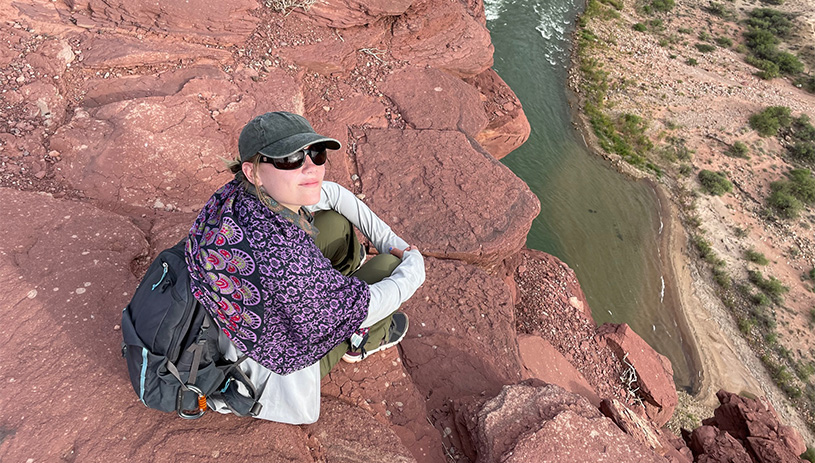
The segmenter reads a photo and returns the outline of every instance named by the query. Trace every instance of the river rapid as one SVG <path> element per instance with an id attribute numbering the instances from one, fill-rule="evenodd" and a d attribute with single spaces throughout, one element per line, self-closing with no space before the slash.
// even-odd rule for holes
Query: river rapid
<path id="1" fill-rule="evenodd" d="M 660 254 L 660 241 L 665 230 L 659 199 L 651 185 L 642 181 L 633 181 L 609 167 L 607 162 L 589 150 L 580 132 L 575 129 L 569 104 L 567 82 L 574 27 L 584 4 L 579 0 L 485 0 L 487 23 L 495 48 L 494 69 L 509 84 L 520 100 L 532 128 L 530 138 L 525 144 L 502 160 L 512 171 L 526 182 L 541 201 L 542 211 L 533 223 L 526 246 L 555 255 L 575 270 L 597 323 L 627 323 L 656 350 L 669 358 L 673 367 L 676 385 L 691 392 L 698 387 L 691 355 L 679 329 L 679 309 L 671 292 Z"/>

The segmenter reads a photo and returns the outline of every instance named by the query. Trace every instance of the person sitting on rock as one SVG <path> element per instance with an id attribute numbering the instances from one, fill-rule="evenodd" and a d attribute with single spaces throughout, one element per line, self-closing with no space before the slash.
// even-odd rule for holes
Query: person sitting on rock
<path id="1" fill-rule="evenodd" d="M 293 424 L 314 423 L 319 417 L 321 379 L 342 359 L 351 363 L 401 342 L 408 327 L 408 317 L 396 309 L 414 294 L 425 278 L 424 261 L 419 250 L 405 242 L 350 191 L 333 182 L 323 181 L 327 151 L 341 148 L 339 141 L 317 134 L 304 117 L 286 112 L 270 112 L 254 118 L 243 129 L 239 138 L 239 158 L 230 166 L 236 178 L 217 190 L 207 202 L 191 228 L 186 250 L 192 291 L 222 330 L 218 346 L 227 359 L 235 361 L 244 354 L 249 357 L 239 366 L 256 386 L 262 408 L 257 418 Z M 365 263 L 365 251 L 355 235 L 356 226 L 379 252 Z M 209 407 L 228 414 L 224 404 L 212 400 Z"/>

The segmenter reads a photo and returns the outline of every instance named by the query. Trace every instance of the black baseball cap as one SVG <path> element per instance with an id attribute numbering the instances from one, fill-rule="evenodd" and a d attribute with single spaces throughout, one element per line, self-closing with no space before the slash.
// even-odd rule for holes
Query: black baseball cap
<path id="1" fill-rule="evenodd" d="M 270 158 L 283 158 L 316 143 L 324 143 L 327 149 L 337 150 L 341 148 L 341 143 L 335 139 L 317 134 L 305 118 L 297 114 L 281 111 L 276 112 L 269 112 L 254 118 L 243 128 L 239 137 L 239 151 L 241 163 L 247 161 L 257 153 Z"/>

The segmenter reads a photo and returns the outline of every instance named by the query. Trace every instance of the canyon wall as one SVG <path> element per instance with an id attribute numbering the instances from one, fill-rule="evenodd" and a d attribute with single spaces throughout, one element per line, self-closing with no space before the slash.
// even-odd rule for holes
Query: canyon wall
<path id="1" fill-rule="evenodd" d="M 492 69 L 492 50 L 481 1 L 325 0 L 304 11 L 301 7 L 279 12 L 253 0 L 202 1 L 0 0 L 0 150 L 0 201 L 6 237 L 0 247 L 0 277 L 6 289 L 0 298 L 3 344 L 0 357 L 0 461 L 167 461 L 183 457 L 209 461 L 562 461 L 570 454 L 587 461 L 691 461 L 690 449 L 661 428 L 677 406 L 670 364 L 624 325 L 597 327 L 573 272 L 554 257 L 524 248 L 526 235 L 541 205 L 525 184 L 497 160 L 525 142 L 531 130 L 517 97 Z M 322 415 L 313 426 L 293 426 L 210 413 L 193 422 L 144 408 L 132 392 L 120 354 L 120 315 L 151 258 L 186 234 L 197 212 L 212 192 L 231 178 L 222 160 L 235 157 L 238 132 L 251 117 L 275 109 L 305 114 L 317 131 L 338 138 L 344 147 L 329 160 L 327 178 L 346 186 L 426 256 L 427 282 L 403 308 L 411 316 L 411 330 L 400 346 L 353 365 L 339 364 L 323 382 Z M 635 380 L 620 379 L 625 372 L 637 372 Z"/>

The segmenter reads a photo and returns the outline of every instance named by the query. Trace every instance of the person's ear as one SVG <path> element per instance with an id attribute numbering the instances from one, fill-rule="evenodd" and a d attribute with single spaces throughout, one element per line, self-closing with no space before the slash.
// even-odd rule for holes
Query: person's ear
<path id="1" fill-rule="evenodd" d="M 254 169 L 254 164 L 250 162 L 243 162 L 241 166 L 243 174 L 250 183 L 255 184 Z M 257 182 L 260 183 L 259 177 Z M 258 187 L 263 185 L 257 185 Z"/>

